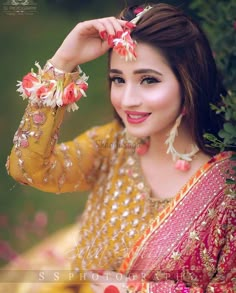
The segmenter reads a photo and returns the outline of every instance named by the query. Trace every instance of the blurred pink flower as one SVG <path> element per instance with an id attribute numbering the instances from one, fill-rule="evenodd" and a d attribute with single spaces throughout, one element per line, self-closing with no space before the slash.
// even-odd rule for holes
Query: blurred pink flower
<path id="1" fill-rule="evenodd" d="M 18 253 L 14 250 L 13 249 L 7 241 L 1 241 L 0 239 L 0 258 L 6 261 L 9 261 L 15 259 L 18 255 Z"/>
<path id="2" fill-rule="evenodd" d="M 34 219 L 34 223 L 36 226 L 36 227 L 40 228 L 44 228 L 48 223 L 48 217 L 46 213 L 42 211 L 38 211 L 35 215 Z"/>

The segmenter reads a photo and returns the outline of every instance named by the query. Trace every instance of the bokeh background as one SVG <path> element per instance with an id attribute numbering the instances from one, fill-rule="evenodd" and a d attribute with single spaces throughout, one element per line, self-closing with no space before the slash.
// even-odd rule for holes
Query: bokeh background
<path id="1" fill-rule="evenodd" d="M 29 1 L 36 9 L 29 15 L 31 11 L 18 11 L 13 9 L 13 1 L 3 0 L 0 5 L 0 89 L 1 95 L 0 118 L 0 266 L 5 264 L 19 254 L 36 244 L 55 231 L 73 223 L 82 212 L 87 197 L 87 193 L 71 193 L 58 195 L 47 193 L 21 185 L 8 176 L 5 167 L 5 163 L 12 146 L 12 139 L 26 107 L 26 102 L 21 99 L 16 92 L 16 81 L 21 80 L 23 75 L 29 72 L 37 60 L 42 66 L 53 54 L 70 30 L 80 21 L 93 18 L 115 15 L 125 6 L 131 4 L 139 4 L 143 1 L 132 1 L 118 0 L 114 1 L 98 0 L 39 0 Z M 234 19 L 236 12 L 234 1 L 204 1 L 197 0 L 193 1 L 151 1 L 155 3 L 162 2 L 178 5 L 188 13 L 201 22 L 209 35 L 222 71 L 229 76 L 227 80 L 229 86 L 235 85 L 235 39 L 236 23 Z M 74 113 L 69 113 L 66 117 L 60 133 L 60 141 L 69 140 L 90 127 L 103 124 L 111 120 L 113 115 L 109 100 L 106 71 L 107 67 L 107 58 L 104 56 L 89 63 L 82 65 L 82 69 L 90 76 L 87 96 L 79 102 L 80 109 Z M 13 10 L 7 10 L 10 4 Z M 19 3 L 24 1 L 14 1 Z"/>

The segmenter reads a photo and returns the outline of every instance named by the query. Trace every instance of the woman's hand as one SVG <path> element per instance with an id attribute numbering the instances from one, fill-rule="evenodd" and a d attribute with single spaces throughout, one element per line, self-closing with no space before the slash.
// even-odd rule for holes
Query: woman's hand
<path id="1" fill-rule="evenodd" d="M 102 55 L 108 50 L 111 45 L 111 40 L 120 32 L 122 32 L 127 24 L 127 21 L 120 20 L 112 17 L 90 20 L 78 23 L 72 31 L 68 35 L 63 42 L 55 54 L 50 60 L 53 65 L 57 68 L 68 72 L 72 71 L 76 66 L 81 64 L 92 60 L 97 58 Z"/>
<path id="2" fill-rule="evenodd" d="M 117 272 L 109 271 L 105 271 L 105 272 L 101 274 L 102 273 L 97 274 L 96 272 L 87 272 L 86 275 L 87 280 L 90 282 L 91 289 L 92 289 L 94 293 L 104 293 L 105 289 L 110 286 L 115 286 L 112 288 L 116 287 L 118 291 L 116 292 L 125 293 L 126 293 L 126 285 L 127 277 Z"/>

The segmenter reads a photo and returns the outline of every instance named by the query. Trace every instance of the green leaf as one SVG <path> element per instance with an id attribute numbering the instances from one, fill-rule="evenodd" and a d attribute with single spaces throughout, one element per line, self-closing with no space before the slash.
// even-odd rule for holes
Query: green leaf
<path id="1" fill-rule="evenodd" d="M 230 160 L 236 161 L 236 154 L 233 154 L 230 158 Z"/>
<path id="2" fill-rule="evenodd" d="M 232 136 L 236 137 L 236 127 L 232 124 L 229 122 L 228 123 L 224 123 L 224 127 L 223 125 L 225 131 L 229 134 L 232 134 Z"/>
<path id="3" fill-rule="evenodd" d="M 226 179 L 226 183 L 229 184 L 235 184 L 236 182 L 235 180 L 231 179 Z"/>
<path id="4" fill-rule="evenodd" d="M 232 170 L 236 171 L 236 166 L 234 166 L 233 165 Z"/>

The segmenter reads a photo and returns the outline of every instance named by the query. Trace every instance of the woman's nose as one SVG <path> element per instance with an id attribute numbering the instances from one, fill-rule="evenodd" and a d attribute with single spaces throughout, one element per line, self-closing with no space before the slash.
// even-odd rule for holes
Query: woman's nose
<path id="1" fill-rule="evenodd" d="M 135 107 L 140 106 L 142 102 L 141 99 L 140 94 L 138 88 L 138 87 L 131 85 L 127 85 L 124 89 L 122 99 L 121 101 L 123 108 Z"/>

